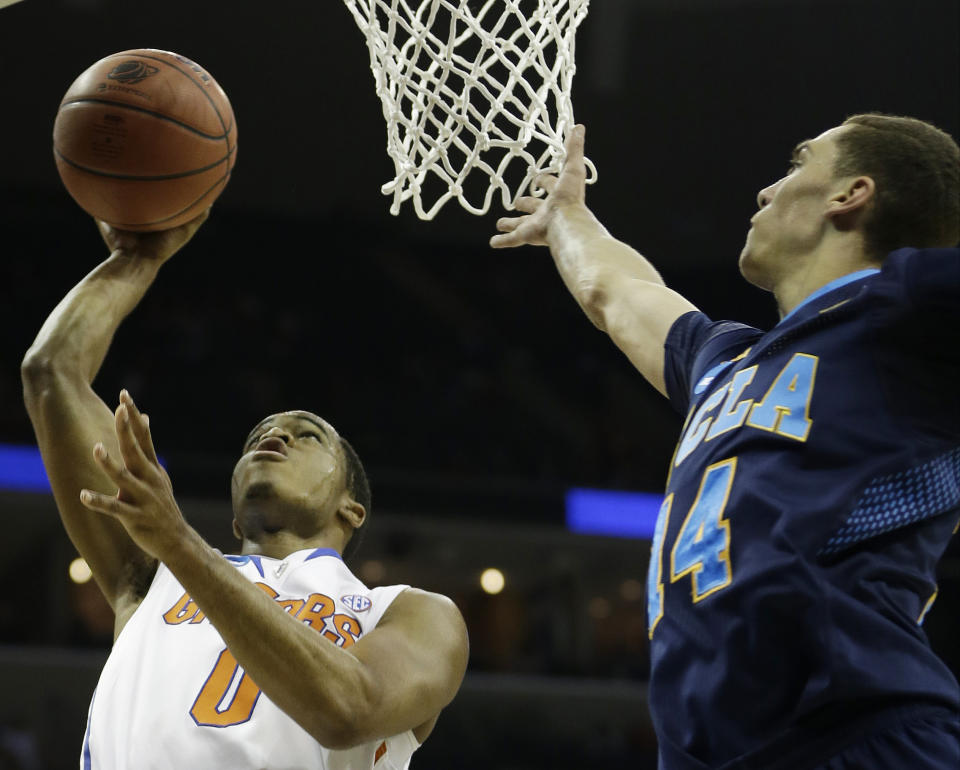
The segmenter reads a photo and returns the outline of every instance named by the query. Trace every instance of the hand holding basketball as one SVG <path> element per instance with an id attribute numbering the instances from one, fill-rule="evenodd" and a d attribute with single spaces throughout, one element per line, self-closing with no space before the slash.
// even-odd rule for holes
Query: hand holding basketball
<path id="1" fill-rule="evenodd" d="M 101 220 L 97 220 L 97 225 L 103 239 L 111 252 L 122 251 L 125 255 L 158 261 L 162 265 L 185 245 L 193 236 L 209 215 L 209 209 L 191 221 L 173 228 L 154 232 L 138 232 L 118 229 Z"/>
<path id="2" fill-rule="evenodd" d="M 537 178 L 536 183 L 549 193 L 544 199 L 529 196 L 518 198 L 516 208 L 528 216 L 500 218 L 496 223 L 497 229 L 505 235 L 493 236 L 489 242 L 493 248 L 507 248 L 525 245 L 548 245 L 548 230 L 554 212 L 561 207 L 577 204 L 584 205 L 587 174 L 584 158 L 585 130 L 584 125 L 576 125 L 565 142 L 566 160 L 559 176 L 548 175 Z"/>

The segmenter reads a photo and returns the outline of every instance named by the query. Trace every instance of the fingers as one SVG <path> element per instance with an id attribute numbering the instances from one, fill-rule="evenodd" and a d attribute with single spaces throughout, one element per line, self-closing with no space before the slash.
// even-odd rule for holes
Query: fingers
<path id="1" fill-rule="evenodd" d="M 523 217 L 504 217 L 497 220 L 496 225 L 497 230 L 504 234 L 494 236 L 490 239 L 489 244 L 493 249 L 508 248 L 525 245 L 526 241 L 520 234 L 515 232 L 528 217 Z"/>
<path id="2" fill-rule="evenodd" d="M 81 503 L 89 510 L 100 513 L 117 517 L 121 517 L 128 516 L 136 512 L 136 508 L 128 503 L 121 500 L 118 497 L 101 494 L 87 489 L 82 489 L 80 495 Z"/>
<path id="3" fill-rule="evenodd" d="M 563 167 L 559 175 L 543 174 L 535 178 L 533 184 L 535 189 L 539 188 L 545 190 L 550 196 L 560 187 L 560 195 L 565 197 L 572 194 L 572 190 L 581 187 L 586 177 L 586 169 L 584 159 L 585 135 L 585 127 L 581 124 L 577 124 L 571 131 L 565 142 L 565 150 L 566 156 Z"/>
<path id="4" fill-rule="evenodd" d="M 211 208 L 207 208 L 203 212 L 193 219 L 173 229 L 179 236 L 182 240 L 184 244 L 191 239 L 196 232 L 201 226 L 210 216 Z"/>
<path id="5" fill-rule="evenodd" d="M 120 453 L 124 466 L 134 475 L 139 477 L 143 475 L 147 469 L 147 460 L 134 433 L 129 409 L 126 404 L 122 403 L 115 409 L 115 427 Z"/>
<path id="6" fill-rule="evenodd" d="M 115 426 L 121 457 L 125 467 L 133 475 L 140 479 L 151 480 L 151 472 L 155 473 L 157 466 L 156 456 L 148 430 L 140 413 L 128 392 L 125 390 L 121 392 L 120 403 L 115 412 Z"/>
<path id="7" fill-rule="evenodd" d="M 188 226 L 193 228 L 195 230 L 201 226 L 209 217 L 212 209 L 209 207 L 199 215 L 188 223 Z"/>
<path id="8" fill-rule="evenodd" d="M 119 490 L 115 498 L 86 490 L 81 491 L 81 500 L 86 507 L 103 512 L 119 515 L 124 511 L 131 512 L 132 508 L 120 510 L 114 506 L 106 511 L 104 500 L 114 499 L 124 504 L 141 499 L 143 494 L 156 480 L 156 473 L 162 479 L 166 479 L 166 473 L 159 467 L 149 428 L 149 421 L 146 416 L 140 413 L 128 391 L 122 390 L 120 396 L 120 403 L 115 412 L 115 426 L 119 448 L 119 458 L 113 459 L 102 442 L 95 444 L 93 452 L 95 461 L 102 471 Z"/>
<path id="9" fill-rule="evenodd" d="M 539 210 L 544 201 L 543 199 L 530 196 L 524 196 L 517 199 L 515 203 L 516 210 L 529 214 L 532 214 Z"/>
<path id="10" fill-rule="evenodd" d="M 193 219 L 179 226 L 166 231 L 162 231 L 167 242 L 165 250 L 170 252 L 163 258 L 167 258 L 184 246 L 188 242 L 189 242 L 202 225 L 210 216 L 211 209 L 208 208 L 199 215 Z"/>
<path id="11" fill-rule="evenodd" d="M 509 248 L 517 246 L 524 245 L 525 242 L 511 234 L 509 235 L 499 235 L 491 237 L 489 244 L 492 248 L 496 249 Z"/>
<path id="12" fill-rule="evenodd" d="M 552 193 L 557 190 L 556 194 L 566 200 L 578 200 L 582 202 L 584 198 L 584 189 L 587 173 L 584 157 L 585 128 L 581 125 L 577 125 L 572 130 L 565 144 L 566 158 L 560 176 L 551 188 L 547 188 Z"/>
<path id="13" fill-rule="evenodd" d="M 577 123 L 571 131 L 565 143 L 565 148 L 567 155 L 567 163 L 573 161 L 579 163 L 583 162 L 585 147 L 585 126 Z"/>
<path id="14" fill-rule="evenodd" d="M 497 220 L 496 227 L 499 232 L 506 233 L 510 233 L 516 230 L 524 219 L 524 217 L 504 217 Z"/>
<path id="15" fill-rule="evenodd" d="M 127 250 L 131 248 L 134 242 L 128 232 L 119 230 L 99 219 L 95 219 L 98 230 L 104 242 L 112 252 L 119 250 Z"/>
<path id="16" fill-rule="evenodd" d="M 146 414 L 141 413 L 127 390 L 123 389 L 120 394 L 120 401 L 127 409 L 130 427 L 138 445 L 147 461 L 154 465 L 159 465 L 152 439 L 149 426 L 149 420 Z"/>
<path id="17" fill-rule="evenodd" d="M 150 462 L 160 468 L 160 463 L 156 453 L 150 429 L 149 416 L 145 413 L 141 414 L 143 437 L 141 444 L 147 458 Z"/>
<path id="18" fill-rule="evenodd" d="M 534 179 L 534 189 L 539 188 L 545 190 L 548 194 L 553 192 L 557 185 L 559 180 L 555 175 L 543 174 Z"/>
<path id="19" fill-rule="evenodd" d="M 95 218 L 95 223 L 103 239 L 109 243 L 109 239 L 113 236 L 113 228 L 105 222 Z"/>
<path id="20" fill-rule="evenodd" d="M 101 470 L 118 489 L 118 493 L 114 497 L 124 502 L 135 500 L 144 487 L 143 482 L 130 472 L 125 464 L 117 461 L 111 456 L 102 442 L 98 442 L 94 447 L 93 451 L 94 459 Z M 86 493 L 91 493 L 85 497 L 98 496 L 98 493 L 86 489 L 81 491 L 81 501 L 83 502 Z M 103 497 L 112 497 L 107 495 L 99 495 Z"/>
<path id="21" fill-rule="evenodd" d="M 545 200 L 529 196 L 524 196 L 517 199 L 514 205 L 516 210 L 528 214 L 534 214 L 540 209 Z M 517 217 L 503 217 L 497 220 L 496 227 L 500 232 L 512 232 L 529 218 L 525 216 L 519 216 Z"/>

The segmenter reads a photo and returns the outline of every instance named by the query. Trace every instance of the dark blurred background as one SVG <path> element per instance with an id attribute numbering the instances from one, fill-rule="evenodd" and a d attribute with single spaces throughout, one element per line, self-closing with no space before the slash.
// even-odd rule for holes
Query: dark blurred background
<path id="1" fill-rule="evenodd" d="M 341 2 L 228 3 L 223 0 L 134 4 L 111 0 L 28 0 L 0 12 L 0 108 L 3 301 L 0 308 L 0 442 L 29 446 L 33 438 L 20 396 L 19 362 L 47 314 L 68 289 L 106 254 L 93 225 L 59 185 L 49 138 L 60 97 L 80 71 L 108 53 L 141 46 L 174 50 L 203 64 L 229 93 L 239 125 L 239 157 L 233 178 L 201 233 L 163 271 L 155 287 L 120 331 L 96 387 L 110 403 L 127 386 L 147 412 L 187 516 L 215 544 L 229 550 L 229 475 L 242 441 L 252 424 L 273 411 L 302 407 L 325 415 L 355 445 L 368 468 L 374 491 L 373 528 L 353 567 L 370 584 L 407 582 L 448 594 L 458 602 L 469 623 L 473 657 L 464 687 L 415 761 L 417 768 L 655 767 L 655 744 L 647 719 L 644 585 L 649 541 L 573 534 L 564 525 L 564 493 L 574 487 L 660 491 L 681 420 L 580 313 L 543 250 L 491 251 L 486 244 L 500 211 L 478 219 L 449 203 L 433 222 L 420 222 L 407 203 L 396 218 L 378 188 L 394 175 L 364 39 Z M 960 126 L 960 52 L 956 0 L 595 0 L 577 38 L 576 117 L 588 125 L 587 149 L 601 175 L 587 199 L 610 230 L 652 258 L 669 284 L 710 314 L 768 327 L 777 321 L 772 299 L 740 280 L 736 263 L 758 190 L 784 173 L 792 146 L 863 110 L 906 114 L 930 120 L 957 137 Z M 9 694 L 0 708 L 0 768 L 75 767 L 88 699 L 110 642 L 111 618 L 92 583 L 71 583 L 66 570 L 75 556 L 47 495 L 0 491 L 6 525 L 0 543 L 0 678 Z M 933 644 L 957 672 L 960 554 L 955 541 L 941 566 L 940 598 L 925 623 Z M 494 596 L 480 589 L 479 575 L 492 566 L 503 572 L 506 588 Z"/>

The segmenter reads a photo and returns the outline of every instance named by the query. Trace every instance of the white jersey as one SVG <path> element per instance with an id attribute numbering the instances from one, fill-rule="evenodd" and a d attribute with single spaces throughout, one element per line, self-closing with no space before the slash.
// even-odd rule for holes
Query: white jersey
<path id="1" fill-rule="evenodd" d="M 261 692 L 227 650 L 221 636 L 168 569 L 161 563 L 148 593 L 121 632 L 104 667 L 92 699 L 80 763 L 82 770 L 307 770 L 404 770 L 418 744 L 412 731 L 341 751 L 324 748 Z M 322 634 L 330 642 L 346 648 L 375 627 L 390 604 L 407 586 L 393 586 L 369 589 L 351 573 L 335 550 L 300 550 L 281 560 L 258 556 L 225 556 L 245 577 L 258 585 L 287 611 Z"/>

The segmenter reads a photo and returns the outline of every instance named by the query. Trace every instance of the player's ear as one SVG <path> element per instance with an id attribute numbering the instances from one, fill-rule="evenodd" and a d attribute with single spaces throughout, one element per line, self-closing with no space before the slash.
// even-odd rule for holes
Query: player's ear
<path id="1" fill-rule="evenodd" d="M 242 531 L 236 519 L 232 520 L 232 530 L 234 535 L 236 539 L 242 542 L 244 540 Z"/>
<path id="2" fill-rule="evenodd" d="M 353 530 L 359 529 L 363 524 L 366 518 L 366 510 L 363 505 L 356 501 L 348 494 L 344 494 L 337 514 L 348 523 Z"/>
<path id="3" fill-rule="evenodd" d="M 857 176 L 839 180 L 839 187 L 828 202 L 827 211 L 827 217 L 833 220 L 838 227 L 850 226 L 852 220 L 857 218 L 864 213 L 875 197 L 876 187 L 874 180 L 868 176 Z"/>

